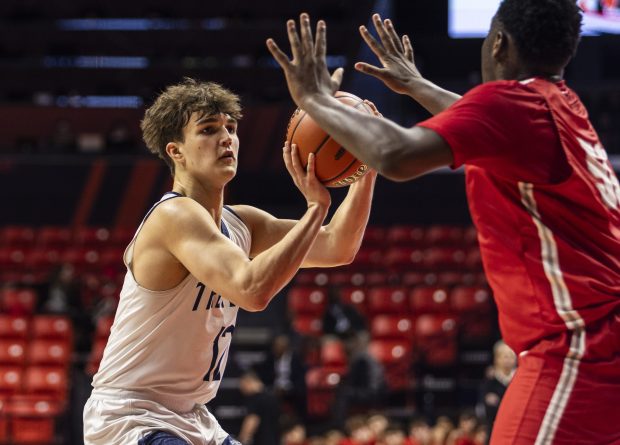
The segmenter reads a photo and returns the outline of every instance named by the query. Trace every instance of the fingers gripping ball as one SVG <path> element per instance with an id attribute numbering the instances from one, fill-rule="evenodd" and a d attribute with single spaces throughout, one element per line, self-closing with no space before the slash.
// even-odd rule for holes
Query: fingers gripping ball
<path id="1" fill-rule="evenodd" d="M 296 109 L 289 122 L 287 132 L 287 140 L 291 145 L 296 143 L 301 162 L 306 167 L 309 153 L 315 153 L 315 173 L 318 179 L 327 187 L 339 187 L 348 186 L 366 174 L 368 170 L 368 166 L 357 159 L 319 127 L 317 123 L 303 110 Z M 339 101 L 360 111 L 370 114 L 374 114 L 373 109 L 360 98 L 350 93 L 339 91 L 334 95 Z"/>

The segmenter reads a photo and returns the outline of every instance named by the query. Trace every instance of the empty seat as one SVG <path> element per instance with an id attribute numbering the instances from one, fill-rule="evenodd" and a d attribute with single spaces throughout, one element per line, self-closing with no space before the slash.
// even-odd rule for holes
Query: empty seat
<path id="1" fill-rule="evenodd" d="M 72 234 L 70 228 L 62 227 L 47 226 L 39 229 L 37 236 L 37 244 L 41 246 L 49 247 L 68 248 L 71 244 Z"/>
<path id="2" fill-rule="evenodd" d="M 425 229 L 419 226 L 409 225 L 396 225 L 387 229 L 386 236 L 386 240 L 389 245 L 411 246 L 415 246 L 419 247 L 423 244 L 425 236 Z"/>
<path id="3" fill-rule="evenodd" d="M 12 315 L 23 315 L 27 316 L 33 314 L 37 301 L 37 295 L 34 289 L 30 289 L 26 288 L 22 289 L 9 289 L 11 288 L 0 291 L 1 307 L 8 313 Z"/>
<path id="4" fill-rule="evenodd" d="M 326 289 L 317 287 L 294 287 L 289 290 L 287 297 L 288 299 L 288 309 L 294 314 L 305 314 L 320 315 L 324 312 L 327 301 Z"/>
<path id="5" fill-rule="evenodd" d="M 490 291 L 486 287 L 478 286 L 458 286 L 453 289 L 450 294 L 451 304 L 455 312 L 464 312 L 487 313 L 491 310 L 492 306 L 491 295 Z"/>
<path id="6" fill-rule="evenodd" d="M 335 396 L 336 390 L 341 380 L 342 372 L 342 368 L 324 367 L 317 367 L 309 370 L 306 374 L 307 396 L 307 407 L 308 415 L 315 417 L 324 417 L 329 415 Z"/>
<path id="7" fill-rule="evenodd" d="M 18 366 L 0 366 L 0 395 L 10 395 L 20 391 L 22 388 L 23 379 L 23 375 L 22 368 Z"/>
<path id="8" fill-rule="evenodd" d="M 100 248 L 109 244 L 111 240 L 111 233 L 107 228 L 101 227 L 81 227 L 76 229 L 73 238 L 75 243 L 78 245 L 90 248 Z"/>
<path id="9" fill-rule="evenodd" d="M 30 366 L 25 369 L 23 387 L 25 393 L 49 395 L 58 401 L 62 401 L 66 400 L 68 384 L 66 368 L 61 366 Z"/>
<path id="10" fill-rule="evenodd" d="M 335 339 L 333 340 L 327 340 L 322 343 L 321 348 L 321 362 L 323 366 L 327 366 L 335 368 L 346 368 L 347 362 L 348 362 L 346 353 L 343 342 Z"/>
<path id="11" fill-rule="evenodd" d="M 374 247 L 372 248 L 361 248 L 358 252 L 353 262 L 349 267 L 350 269 L 361 270 L 370 270 L 375 269 L 381 265 L 383 260 L 383 251 L 381 247 Z"/>
<path id="12" fill-rule="evenodd" d="M 397 339 L 410 341 L 413 339 L 414 329 L 414 322 L 409 316 L 389 315 L 376 315 L 371 322 L 371 334 L 374 339 Z"/>
<path id="13" fill-rule="evenodd" d="M 7 365 L 22 366 L 25 364 L 26 352 L 26 343 L 24 340 L 16 339 L 0 339 L 0 365 Z"/>
<path id="14" fill-rule="evenodd" d="M 467 270 L 476 271 L 474 272 L 482 271 L 483 267 L 481 253 L 479 247 L 476 245 L 469 248 L 466 255 L 464 262 L 464 266 Z"/>
<path id="15" fill-rule="evenodd" d="M 449 312 L 451 307 L 450 305 L 448 289 L 443 287 L 431 286 L 421 286 L 413 289 L 409 294 L 410 306 L 415 314 L 419 314 L 433 312 Z"/>
<path id="16" fill-rule="evenodd" d="M 420 270 L 424 256 L 422 250 L 417 248 L 398 246 L 392 246 L 387 249 L 384 256 L 384 263 L 386 268 L 395 271 Z"/>
<path id="17" fill-rule="evenodd" d="M 368 306 L 371 314 L 391 313 L 406 314 L 409 312 L 409 308 L 407 300 L 406 288 L 398 287 L 383 286 L 381 287 L 374 287 L 369 290 L 368 295 Z"/>
<path id="18" fill-rule="evenodd" d="M 100 267 L 101 256 L 99 251 L 94 249 L 89 249 L 81 247 L 71 247 L 64 251 L 61 257 L 62 262 L 71 264 L 75 269 L 81 272 L 85 270 L 94 270 Z"/>
<path id="19" fill-rule="evenodd" d="M 53 400 L 47 397 L 20 394 L 12 397 L 8 404 L 7 410 L 10 415 L 10 421 L 11 443 L 16 444 L 49 444 L 54 442 L 54 427 L 55 421 L 54 417 L 58 415 L 61 411 L 57 403 Z"/>
<path id="20" fill-rule="evenodd" d="M 377 246 L 381 247 L 385 240 L 386 235 L 386 231 L 383 227 L 373 226 L 367 226 L 363 236 L 362 246 L 367 247 L 373 247 Z"/>
<path id="21" fill-rule="evenodd" d="M 26 252 L 25 264 L 29 269 L 33 271 L 49 273 L 53 268 L 59 264 L 62 254 L 61 249 L 53 247 L 51 248 L 43 247 L 39 247 Z"/>
<path id="22" fill-rule="evenodd" d="M 386 382 L 390 390 L 397 391 L 406 390 L 412 386 L 413 380 L 411 372 L 412 356 L 412 349 L 410 343 L 405 340 L 373 340 L 369 345 L 369 352 L 378 361 L 382 364 L 384 369 Z"/>
<path id="23" fill-rule="evenodd" d="M 121 271 L 126 269 L 126 268 L 123 262 L 123 257 L 125 249 L 124 247 L 113 247 L 101 250 L 100 263 L 101 270 Z"/>
<path id="24" fill-rule="evenodd" d="M 73 327 L 70 318 L 66 316 L 54 315 L 38 315 L 32 318 L 32 335 L 36 338 L 61 339 L 67 342 L 71 342 L 73 337 Z"/>
<path id="25" fill-rule="evenodd" d="M 31 249 L 22 247 L 12 247 L 4 247 L 0 248 L 0 267 L 4 270 L 11 270 L 20 271 L 26 268 L 26 259 Z"/>
<path id="26" fill-rule="evenodd" d="M 429 246 L 461 246 L 464 242 L 464 231 L 463 227 L 442 225 L 433 225 L 428 227 L 425 234 L 425 240 Z"/>
<path id="27" fill-rule="evenodd" d="M 312 336 L 320 336 L 322 333 L 322 322 L 321 318 L 312 316 L 296 315 L 294 317 L 293 326 L 296 332 L 303 335 Z"/>
<path id="28" fill-rule="evenodd" d="M 415 336 L 419 339 L 419 343 L 423 343 L 426 340 L 434 338 L 456 337 L 458 325 L 457 324 L 457 320 L 454 316 L 439 314 L 424 314 L 416 317 L 415 330 Z"/>
<path id="29" fill-rule="evenodd" d="M 427 270 L 431 270 L 435 272 L 450 270 L 459 270 L 463 268 L 466 257 L 465 251 L 459 247 L 433 247 L 425 250 L 423 256 L 423 267 Z"/>
<path id="30" fill-rule="evenodd" d="M 29 322 L 27 318 L 22 316 L 9 315 L 5 314 L 0 314 L 0 338 L 8 338 L 25 339 L 29 333 Z"/>
<path id="31" fill-rule="evenodd" d="M 363 315 L 368 315 L 368 301 L 367 292 L 366 288 L 362 287 L 344 287 L 339 290 L 340 299 L 343 303 L 348 304 L 353 306 Z"/>
<path id="32" fill-rule="evenodd" d="M 29 247 L 33 245 L 35 238 L 35 232 L 33 228 L 21 226 L 7 226 L 0 229 L 0 244 L 7 246 Z"/>
<path id="33" fill-rule="evenodd" d="M 49 365 L 68 366 L 71 358 L 71 347 L 68 341 L 56 339 L 33 339 L 28 346 L 28 363 L 31 365 Z"/>
<path id="34" fill-rule="evenodd" d="M 131 241 L 136 231 L 136 228 L 120 227 L 115 227 L 111 233 L 111 243 L 117 247 L 126 248 Z"/>

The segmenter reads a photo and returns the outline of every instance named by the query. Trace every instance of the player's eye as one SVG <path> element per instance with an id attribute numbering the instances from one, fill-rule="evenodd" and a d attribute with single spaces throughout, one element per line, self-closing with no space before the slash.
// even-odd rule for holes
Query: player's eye
<path id="1" fill-rule="evenodd" d="M 206 126 L 208 127 L 204 127 L 201 131 L 202 133 L 209 134 L 209 135 L 214 134 L 217 132 L 217 128 L 212 126 Z"/>
<path id="2" fill-rule="evenodd" d="M 235 134 L 237 130 L 237 129 L 236 125 L 231 125 L 227 126 L 227 129 L 230 134 Z"/>

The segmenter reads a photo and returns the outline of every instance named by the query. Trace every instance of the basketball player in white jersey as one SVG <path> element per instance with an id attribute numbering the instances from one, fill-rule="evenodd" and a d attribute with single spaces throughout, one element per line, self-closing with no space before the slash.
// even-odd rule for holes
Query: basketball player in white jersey
<path id="1" fill-rule="evenodd" d="M 99 370 L 93 379 L 93 391 L 84 409 L 84 440 L 86 445 L 187 445 L 222 445 L 238 443 L 225 432 L 204 405 L 215 396 L 225 368 L 238 308 L 259 312 L 291 280 L 300 267 L 335 266 L 351 262 L 359 247 L 368 218 L 376 174 L 372 172 L 354 184 L 328 224 L 322 227 L 331 201 L 329 192 L 314 176 L 314 160 L 311 155 L 306 171 L 302 168 L 295 147 L 284 146 L 283 155 L 286 167 L 307 202 L 307 210 L 299 221 L 277 219 L 264 211 L 245 205 L 223 206 L 224 188 L 236 173 L 239 150 L 237 123 L 241 116 L 238 96 L 218 85 L 186 79 L 183 83 L 167 88 L 146 112 L 142 125 L 144 140 L 151 151 L 159 155 L 171 168 L 174 178 L 173 191 L 166 194 L 146 215 L 124 255 L 127 271 L 115 319 Z M 334 77 L 334 89 L 340 84 Z"/>

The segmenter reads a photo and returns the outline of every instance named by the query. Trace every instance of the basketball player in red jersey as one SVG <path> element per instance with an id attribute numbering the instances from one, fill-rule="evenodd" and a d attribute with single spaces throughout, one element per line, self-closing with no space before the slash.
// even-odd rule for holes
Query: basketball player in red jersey
<path id="1" fill-rule="evenodd" d="M 403 128 L 388 120 L 365 115 L 342 105 L 330 95 L 325 59 L 326 24 L 319 20 L 314 41 L 308 14 L 301 15 L 299 35 L 294 20 L 286 23 L 293 56 L 291 61 L 270 38 L 266 45 L 284 70 L 293 101 L 353 154 L 391 180 L 400 181 L 412 179 L 438 167 L 465 165 L 467 194 L 473 219 L 477 228 L 486 273 L 495 295 L 503 338 L 519 355 L 519 367 L 500 408 L 491 440 L 491 444 L 620 444 L 620 187 L 581 101 L 561 77 L 578 44 L 582 15 L 574 0 L 504 0 L 500 5 L 482 47 L 482 71 L 484 83 L 460 97 L 424 80 L 415 66 L 411 44 L 406 36 L 399 38 L 390 20 L 372 17 L 381 41 L 375 41 L 363 26 L 360 34 L 380 59 L 382 67 L 358 63 L 355 68 L 382 79 L 393 91 L 410 95 L 436 116 L 412 128 Z"/>

